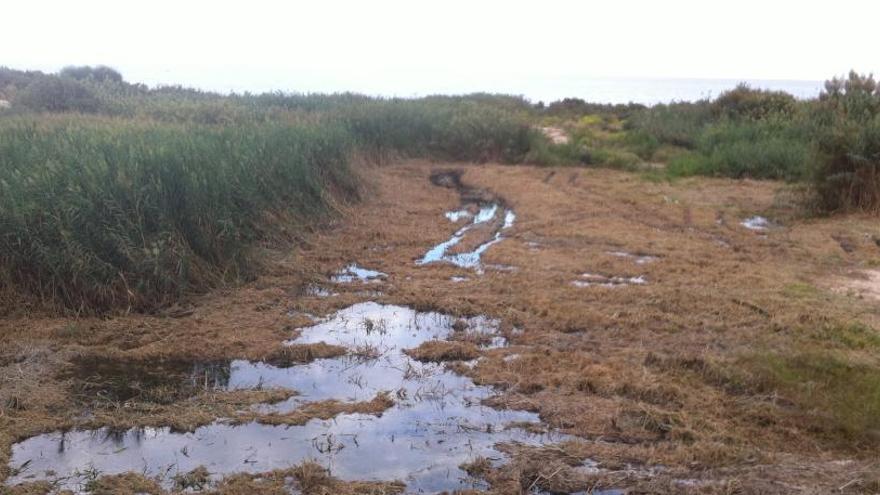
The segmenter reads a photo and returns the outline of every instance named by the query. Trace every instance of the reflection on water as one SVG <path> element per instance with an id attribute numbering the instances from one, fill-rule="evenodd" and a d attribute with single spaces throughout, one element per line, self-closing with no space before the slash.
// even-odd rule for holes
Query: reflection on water
<path id="1" fill-rule="evenodd" d="M 373 281 L 379 281 L 387 277 L 385 273 L 364 268 L 353 263 L 336 272 L 331 278 L 331 281 L 335 283 L 350 283 L 356 281 L 364 282 Z"/>
<path id="2" fill-rule="evenodd" d="M 511 228 L 515 222 L 516 216 L 512 210 L 504 210 L 497 204 L 483 205 L 473 217 L 473 221 L 458 230 L 447 240 L 431 248 L 417 263 L 421 265 L 438 262 L 444 262 L 453 264 L 462 268 L 476 269 L 481 272 L 480 260 L 483 253 L 491 246 L 503 240 L 502 231 Z M 478 245 L 471 251 L 456 253 L 449 253 L 450 249 L 461 242 L 475 226 L 493 222 L 497 225 L 493 234 L 489 240 Z M 446 213 L 446 217 L 456 222 L 460 217 L 460 213 L 468 210 L 461 210 Z"/>
<path id="3" fill-rule="evenodd" d="M 446 369 L 442 364 L 413 361 L 401 351 L 431 340 L 472 332 L 490 336 L 491 345 L 503 345 L 495 321 L 481 316 L 463 320 L 436 313 L 422 313 L 403 307 L 367 303 L 352 306 L 305 330 L 291 344 L 323 342 L 346 346 L 352 354 L 340 358 L 318 360 L 305 365 L 281 368 L 260 362 L 233 361 L 220 380 L 202 368 L 193 377 L 210 376 L 216 387 L 232 389 L 275 387 L 296 389 L 301 394 L 281 404 L 258 406 L 263 411 L 288 411 L 306 402 L 332 398 L 345 401 L 371 400 L 380 391 L 389 391 L 396 404 L 380 416 L 349 414 L 330 420 L 313 420 L 302 426 L 274 426 L 251 423 L 236 426 L 220 420 L 189 433 L 176 433 L 167 428 L 142 428 L 116 432 L 104 429 L 40 435 L 13 445 L 10 467 L 27 467 L 7 480 L 8 485 L 32 479 L 60 479 L 61 486 L 78 490 L 84 480 L 76 475 L 93 469 L 106 474 L 135 470 L 168 482 L 171 476 L 204 465 L 214 476 L 242 471 L 257 472 L 288 467 L 312 458 L 329 467 L 333 475 L 350 480 L 405 480 L 409 491 L 431 493 L 468 487 L 467 476 L 457 466 L 478 456 L 503 457 L 493 446 L 498 442 L 549 443 L 564 438 L 557 434 L 533 434 L 519 428 L 507 428 L 510 423 L 538 423 L 536 413 L 493 409 L 480 404 L 494 392 Z M 369 347 L 370 353 L 358 352 Z"/>
<path id="4" fill-rule="evenodd" d="M 741 222 L 741 224 L 748 229 L 753 230 L 761 231 L 766 230 L 771 227 L 771 222 L 767 218 L 760 216 L 755 216 L 746 219 Z"/>

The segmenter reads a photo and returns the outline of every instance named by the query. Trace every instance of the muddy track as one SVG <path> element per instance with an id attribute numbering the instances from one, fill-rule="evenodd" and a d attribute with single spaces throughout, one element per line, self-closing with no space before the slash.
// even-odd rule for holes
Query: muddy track
<path id="1" fill-rule="evenodd" d="M 459 193 L 462 205 L 471 204 L 481 205 L 493 203 L 497 203 L 501 206 L 506 206 L 504 199 L 487 189 L 467 185 L 461 180 L 466 170 L 460 169 L 439 169 L 432 171 L 429 177 L 430 183 L 436 186 L 453 189 Z"/>

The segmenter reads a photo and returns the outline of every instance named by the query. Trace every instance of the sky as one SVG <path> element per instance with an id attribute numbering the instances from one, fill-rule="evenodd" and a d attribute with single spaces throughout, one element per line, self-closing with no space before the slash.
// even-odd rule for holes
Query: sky
<path id="1" fill-rule="evenodd" d="M 370 1 L 158 0 L 139 2 L 86 0 L 70 1 L 7 1 L 0 10 L 0 66 L 56 71 L 66 65 L 106 64 L 119 69 L 128 81 L 151 84 L 179 84 L 220 91 L 358 92 L 396 96 L 483 91 L 522 94 L 535 100 L 578 91 L 580 81 L 607 78 L 676 78 L 820 81 L 849 71 L 880 72 L 875 25 L 880 15 L 880 2 L 844 0 L 821 2 L 778 0 L 699 1 L 695 0 L 535 1 L 458 0 L 426 1 L 374 0 Z"/>

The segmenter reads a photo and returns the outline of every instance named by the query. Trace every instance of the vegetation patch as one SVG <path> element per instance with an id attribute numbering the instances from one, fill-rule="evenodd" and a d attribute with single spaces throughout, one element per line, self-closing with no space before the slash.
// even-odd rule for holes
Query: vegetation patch
<path id="1" fill-rule="evenodd" d="M 236 421 L 242 423 L 253 421 L 263 424 L 276 425 L 301 426 L 313 419 L 330 419 L 341 414 L 365 414 L 381 416 L 384 411 L 393 406 L 394 402 L 388 393 L 379 393 L 371 401 L 355 402 L 344 402 L 333 399 L 307 403 L 290 412 L 284 413 L 241 412 L 235 417 Z"/>
<path id="2" fill-rule="evenodd" d="M 480 356 L 480 351 L 475 344 L 468 342 L 431 340 L 421 344 L 416 348 L 403 351 L 414 359 L 424 362 L 465 361 L 475 359 Z"/>
<path id="3" fill-rule="evenodd" d="M 742 359 L 740 363 L 750 376 L 750 380 L 763 392 L 779 393 L 797 405 L 801 413 L 818 427 L 837 438 L 860 443 L 873 443 L 880 439 L 880 369 L 847 358 L 840 354 L 828 351 L 823 351 L 787 354 L 771 353 L 758 353 Z"/>
<path id="4" fill-rule="evenodd" d="M 339 126 L 304 126 L 279 123 L 220 128 L 74 117 L 37 120 L 22 118 L 0 123 L 0 269 L 0 279 L 37 299 L 80 310 L 102 310 L 117 306 L 146 309 L 177 300 L 184 294 L 251 277 L 254 271 L 253 245 L 282 237 L 286 225 L 296 235 L 295 226 L 328 210 L 327 190 L 339 189 L 356 198 L 356 185 L 349 167 L 350 139 Z"/>

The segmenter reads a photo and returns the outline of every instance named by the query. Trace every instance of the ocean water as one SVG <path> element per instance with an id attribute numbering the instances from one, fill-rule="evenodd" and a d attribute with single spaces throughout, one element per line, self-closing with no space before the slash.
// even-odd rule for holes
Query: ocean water
<path id="1" fill-rule="evenodd" d="M 787 80 L 681 78 L 599 77 L 587 75 L 498 74 L 484 73 L 466 77 L 440 70 L 402 70 L 349 74 L 344 71 L 293 71 L 282 68 L 243 70 L 231 70 L 227 68 L 192 67 L 168 69 L 146 69 L 142 67 L 120 67 L 127 80 L 149 85 L 176 84 L 225 93 L 263 92 L 318 93 L 352 92 L 376 96 L 408 98 L 439 94 L 453 95 L 480 92 L 520 95 L 532 101 L 548 103 L 568 97 L 574 97 L 597 103 L 629 103 L 653 104 L 713 98 L 743 81 L 756 88 L 786 91 L 799 98 L 811 98 L 818 95 L 823 86 L 823 81 Z"/>
<path id="2" fill-rule="evenodd" d="M 734 88 L 739 82 L 744 82 L 755 88 L 785 91 L 801 99 L 812 98 L 818 95 L 823 86 L 823 81 L 724 79 L 662 79 L 640 78 L 567 78 L 563 79 L 536 81 L 523 81 L 522 91 L 510 91 L 516 94 L 522 94 L 533 101 L 551 102 L 567 97 L 577 97 L 591 102 L 608 103 L 626 103 L 630 102 L 646 104 L 666 103 L 676 101 L 694 101 L 707 98 L 714 98 L 724 91 Z"/>

